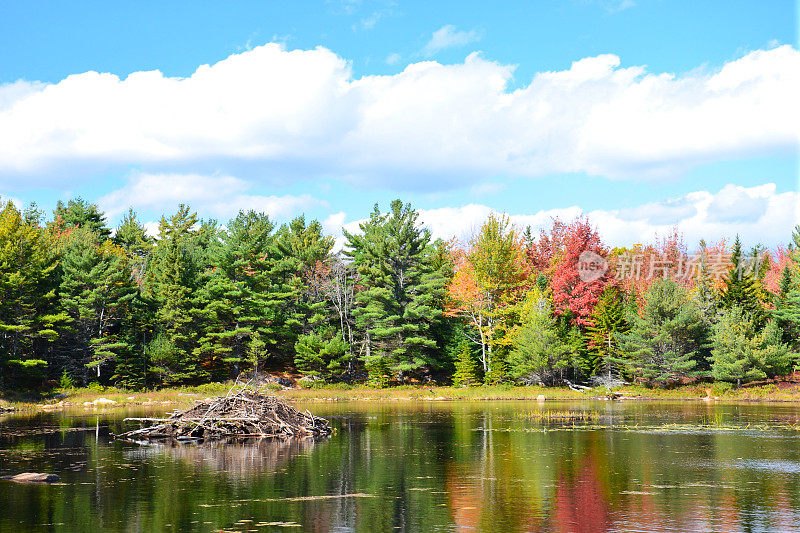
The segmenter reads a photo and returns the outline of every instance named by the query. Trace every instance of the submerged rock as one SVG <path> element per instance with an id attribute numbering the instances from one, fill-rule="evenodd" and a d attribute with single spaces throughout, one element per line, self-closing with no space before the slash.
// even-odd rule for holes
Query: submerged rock
<path id="1" fill-rule="evenodd" d="M 59 476 L 55 474 L 41 473 L 35 473 L 30 472 L 26 473 L 23 473 L 11 476 L 3 476 L 0 479 L 17 482 L 28 483 L 47 483 L 56 482 L 60 480 Z"/>

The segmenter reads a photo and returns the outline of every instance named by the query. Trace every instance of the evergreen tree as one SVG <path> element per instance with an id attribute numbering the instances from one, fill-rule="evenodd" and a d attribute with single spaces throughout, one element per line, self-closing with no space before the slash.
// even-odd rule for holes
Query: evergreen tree
<path id="1" fill-rule="evenodd" d="M 467 339 L 463 339 L 460 345 L 457 358 L 455 364 L 455 371 L 452 378 L 453 386 L 458 387 L 473 385 L 478 384 L 477 369 L 477 362 L 472 352 L 471 345 Z"/>
<path id="2" fill-rule="evenodd" d="M 53 246 L 46 234 L 31 217 L 24 217 L 9 200 L 0 213 L 0 377 L 7 385 L 18 379 L 41 378 L 52 350 L 51 341 L 57 338 L 59 330 L 68 318 L 57 309 L 57 257 Z M 53 374 L 59 369 L 52 369 Z"/>
<path id="3" fill-rule="evenodd" d="M 620 352 L 618 341 L 618 335 L 629 330 L 625 315 L 625 308 L 619 290 L 613 287 L 609 287 L 604 291 L 590 317 L 590 322 L 587 328 L 587 357 L 584 364 L 584 370 L 592 376 L 605 370 L 609 379 L 618 367 Z"/>
<path id="4" fill-rule="evenodd" d="M 136 295 L 131 301 L 126 314 L 122 316 L 119 326 L 119 338 L 127 345 L 128 349 L 116 352 L 115 357 L 114 373 L 111 378 L 116 385 L 135 390 L 140 390 L 152 384 L 153 380 L 150 373 L 150 361 L 148 357 L 148 347 L 157 333 L 155 318 L 155 302 L 146 299 L 138 291 Z"/>
<path id="5" fill-rule="evenodd" d="M 89 230 L 96 234 L 98 241 L 102 242 L 109 238 L 111 233 L 110 229 L 106 225 L 105 215 L 100 211 L 96 204 L 92 204 L 80 198 L 69 200 L 66 206 L 62 201 L 58 201 L 57 206 L 54 212 L 55 218 L 54 225 L 60 230 L 78 227 L 81 227 Z"/>
<path id="6" fill-rule="evenodd" d="M 745 382 L 770 378 L 791 372 L 797 360 L 797 354 L 792 352 L 788 346 L 781 342 L 781 333 L 776 321 L 769 321 L 763 329 L 755 322 L 749 312 L 735 306 L 723 312 L 714 329 L 712 356 L 712 372 L 715 379 L 734 382 L 739 386 Z"/>
<path id="7" fill-rule="evenodd" d="M 159 237 L 145 281 L 145 296 L 156 302 L 157 308 L 155 314 L 158 330 L 148 347 L 148 357 L 152 366 L 150 370 L 166 384 L 195 383 L 207 378 L 209 374 L 208 367 L 217 362 L 211 361 L 203 367 L 194 350 L 199 333 L 196 320 L 196 308 L 204 303 L 194 300 L 195 293 L 202 284 L 202 276 L 206 270 L 205 250 L 213 239 L 208 236 L 213 233 L 213 225 L 198 225 L 197 215 L 185 205 L 181 205 L 175 215 L 169 218 L 162 217 L 159 227 Z"/>
<path id="8" fill-rule="evenodd" d="M 651 384 L 664 385 L 678 382 L 683 378 L 695 375 L 698 365 L 697 356 L 706 336 L 705 326 L 700 305 L 692 298 L 687 289 L 670 279 L 659 279 L 654 281 L 643 296 L 644 303 L 641 312 L 629 315 L 631 330 L 620 337 L 622 350 L 626 353 L 619 361 L 631 369 L 634 375 L 641 377 Z"/>
<path id="9" fill-rule="evenodd" d="M 336 331 L 329 327 L 325 327 L 307 334 L 300 335 L 295 345 L 296 354 L 295 361 L 297 368 L 311 377 L 327 379 L 343 369 L 345 359 L 349 351 L 347 345 Z"/>
<path id="10" fill-rule="evenodd" d="M 308 280 L 317 265 L 328 261 L 334 244 L 333 237 L 323 235 L 321 224 L 315 220 L 306 224 L 305 217 L 300 216 L 280 228 L 276 236 L 273 256 L 275 260 L 271 274 L 273 290 L 277 296 L 278 310 L 286 326 L 279 341 L 290 353 L 299 335 L 308 334 L 320 328 L 327 329 L 325 322 L 333 323 L 325 313 L 325 303 L 324 298 L 309 288 Z"/>
<path id="11" fill-rule="evenodd" d="M 748 313 L 756 324 L 763 325 L 766 319 L 761 299 L 762 292 L 759 286 L 759 278 L 760 268 L 757 264 L 757 249 L 754 252 L 755 257 L 747 258 L 743 256 L 739 237 L 737 236 L 732 250 L 731 261 L 731 268 L 724 280 L 724 284 L 720 294 L 719 301 L 721 307 L 728 310 L 737 307 Z"/>
<path id="12" fill-rule="evenodd" d="M 570 365 L 570 346 L 563 341 L 558 334 L 555 320 L 551 313 L 550 303 L 537 288 L 528 293 L 523 301 L 519 304 L 520 310 L 519 314 L 520 324 L 511 330 L 512 347 L 508 360 L 510 369 L 509 374 L 517 380 L 530 384 L 554 384 L 557 377 L 563 379 L 563 373 Z"/>
<path id="13" fill-rule="evenodd" d="M 241 363 L 252 357 L 250 347 L 256 334 L 263 344 L 262 356 L 268 351 L 267 342 L 274 346 L 277 331 L 275 305 L 269 294 L 271 261 L 270 252 L 273 241 L 272 233 L 274 226 L 266 214 L 250 211 L 240 213 L 228 223 L 227 228 L 219 233 L 219 240 L 213 242 L 208 253 L 212 269 L 195 298 L 196 312 L 202 332 L 194 352 L 219 379 L 239 374 Z M 250 362 L 256 366 L 260 361 Z"/>
<path id="14" fill-rule="evenodd" d="M 153 249 L 153 239 L 148 236 L 144 227 L 138 220 L 136 213 L 130 208 L 117 228 L 113 239 L 114 243 L 121 247 L 126 252 L 130 266 L 133 278 L 137 283 L 141 283 L 146 273 L 147 264 Z"/>
<path id="15" fill-rule="evenodd" d="M 442 297 L 430 293 L 444 290 L 445 280 L 442 273 L 431 268 L 432 251 L 429 231 L 417 227 L 418 213 L 407 204 L 395 199 L 388 214 L 382 214 L 377 205 L 367 222 L 360 224 L 361 236 L 344 231 L 347 242 L 346 255 L 353 260 L 359 276 L 359 283 L 363 288 L 356 296 L 358 307 L 354 312 L 356 324 L 361 333 L 363 360 L 373 382 L 384 384 L 393 372 L 402 380 L 409 373 L 420 369 L 433 362 L 432 352 L 437 348 L 430 330 L 431 324 L 441 317 L 442 311 L 430 305 Z"/>
<path id="16" fill-rule="evenodd" d="M 99 380 L 102 366 L 108 361 L 113 362 L 123 353 L 133 348 L 125 341 L 125 334 L 118 328 L 130 311 L 129 307 L 137 291 L 132 281 L 124 251 L 109 241 L 98 244 L 98 235 L 86 226 L 74 228 L 65 239 L 61 255 L 61 280 L 59 292 L 61 308 L 70 318 L 70 333 L 59 342 L 62 353 L 68 354 L 67 360 L 72 364 L 66 369 L 82 378 L 85 385 L 89 375 L 83 371 L 93 367 Z"/>
<path id="17" fill-rule="evenodd" d="M 776 300 L 775 308 L 772 312 L 773 319 L 781 330 L 782 340 L 795 349 L 800 348 L 800 290 L 796 289 L 789 289 L 784 298 L 779 296 Z"/>

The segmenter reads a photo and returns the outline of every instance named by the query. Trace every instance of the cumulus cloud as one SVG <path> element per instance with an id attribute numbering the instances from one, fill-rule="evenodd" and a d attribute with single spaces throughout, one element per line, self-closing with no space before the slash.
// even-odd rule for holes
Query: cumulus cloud
<path id="1" fill-rule="evenodd" d="M 769 189 L 746 188 L 729 184 L 712 199 L 708 207 L 709 219 L 715 222 L 757 222 L 765 213 L 769 204 L 769 195 L 763 192 L 770 193 Z"/>
<path id="2" fill-rule="evenodd" d="M 462 47 L 480 40 L 481 36 L 476 30 L 464 31 L 460 31 L 453 25 L 446 25 L 433 32 L 430 39 L 423 48 L 420 53 L 426 57 L 430 57 L 434 56 L 441 51 L 450 48 L 455 48 Z"/>
<path id="3" fill-rule="evenodd" d="M 750 188 L 730 185 L 715 193 L 704 191 L 693 192 L 682 197 L 622 210 L 602 210 L 584 211 L 578 206 L 539 211 L 532 214 L 509 214 L 510 222 L 521 229 L 529 226 L 536 232 L 541 229 L 548 229 L 556 218 L 569 222 L 584 213 L 597 228 L 606 242 L 615 246 L 629 246 L 636 243 L 653 242 L 657 236 L 665 237 L 675 226 L 684 235 L 690 247 L 694 247 L 702 239 L 712 242 L 738 234 L 746 244 L 785 245 L 798 221 L 800 193 L 794 191 L 777 193 L 775 184 L 771 183 Z M 451 207 L 420 211 L 420 223 L 429 229 L 434 237 L 448 239 L 455 237 L 458 241 L 467 242 L 494 210 L 486 205 L 471 204 L 459 207 Z M 746 202 L 738 218 L 733 215 L 738 210 L 728 202 L 732 196 L 751 199 L 753 203 Z M 751 207 L 757 203 L 764 206 L 757 212 Z"/>
<path id="4" fill-rule="evenodd" d="M 687 197 L 675 199 L 670 199 L 660 202 L 653 202 L 629 208 L 618 210 L 617 214 L 620 219 L 631 221 L 644 220 L 651 224 L 657 225 L 672 224 L 679 220 L 690 218 L 697 214 L 697 207 Z"/>
<path id="5" fill-rule="evenodd" d="M 470 186 L 488 176 L 507 175 L 530 177 L 576 171 L 616 179 L 669 179 L 695 165 L 743 156 L 796 152 L 798 145 L 797 125 L 800 121 L 800 53 L 791 46 L 755 51 L 714 70 L 697 70 L 686 74 L 652 73 L 642 66 L 623 67 L 615 54 L 579 59 L 567 69 L 538 73 L 527 86 L 509 90 L 514 68 L 471 54 L 460 64 L 445 65 L 430 61 L 412 63 L 396 75 L 353 77 L 349 62 L 326 49 L 290 50 L 273 42 L 199 68 L 188 78 L 167 77 L 158 71 L 136 72 L 123 79 L 113 74 L 90 72 L 72 75 L 56 84 L 19 82 L 0 86 L 0 178 L 61 186 L 52 176 L 84 175 L 101 168 L 134 166 L 150 173 L 186 172 L 231 174 L 252 179 L 336 177 L 369 186 L 409 190 L 430 190 Z"/>
<path id="6" fill-rule="evenodd" d="M 112 220 L 130 208 L 153 210 L 167 213 L 181 203 L 188 204 L 199 212 L 213 216 L 225 221 L 235 216 L 241 210 L 253 210 L 266 213 L 275 218 L 286 218 L 300 213 L 307 209 L 327 205 L 309 195 L 266 196 L 248 193 L 249 184 L 241 179 L 229 176 L 208 176 L 189 174 L 160 174 L 134 173 L 125 186 L 102 197 L 97 201 L 100 206 Z"/>

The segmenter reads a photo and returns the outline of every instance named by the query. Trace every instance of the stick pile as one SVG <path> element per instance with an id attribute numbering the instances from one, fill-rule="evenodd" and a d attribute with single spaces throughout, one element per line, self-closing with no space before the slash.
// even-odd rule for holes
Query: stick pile
<path id="1" fill-rule="evenodd" d="M 190 409 L 172 414 L 169 418 L 126 418 L 127 421 L 152 422 L 151 426 L 129 431 L 115 437 L 130 440 L 208 440 L 236 437 L 266 437 L 277 438 L 300 437 L 319 437 L 329 435 L 331 431 L 329 424 L 325 419 L 302 412 L 284 403 L 274 396 L 268 396 L 251 389 L 246 388 L 211 401 L 204 401 Z"/>

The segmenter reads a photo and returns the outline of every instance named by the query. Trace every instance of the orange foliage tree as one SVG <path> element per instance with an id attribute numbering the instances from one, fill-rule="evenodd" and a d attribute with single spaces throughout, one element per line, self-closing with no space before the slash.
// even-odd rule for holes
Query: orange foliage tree
<path id="1" fill-rule="evenodd" d="M 452 254 L 455 271 L 453 278 L 448 287 L 447 315 L 461 317 L 471 326 L 474 333 L 470 338 L 481 347 L 481 362 L 485 373 L 491 372 L 492 350 L 498 340 L 499 332 L 507 329 L 506 314 L 524 292 L 528 280 L 526 259 L 519 233 L 510 224 L 507 218 L 491 215 L 471 241 L 468 249 L 454 249 Z"/>

